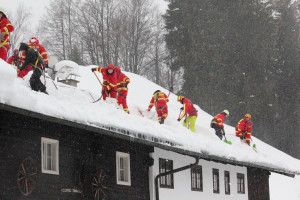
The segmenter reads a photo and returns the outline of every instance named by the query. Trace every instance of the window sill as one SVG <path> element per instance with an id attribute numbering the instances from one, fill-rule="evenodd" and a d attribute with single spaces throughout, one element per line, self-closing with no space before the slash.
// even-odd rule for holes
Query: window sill
<path id="1" fill-rule="evenodd" d="M 46 170 L 42 170 L 42 173 L 46 174 L 59 175 L 59 171 Z"/>

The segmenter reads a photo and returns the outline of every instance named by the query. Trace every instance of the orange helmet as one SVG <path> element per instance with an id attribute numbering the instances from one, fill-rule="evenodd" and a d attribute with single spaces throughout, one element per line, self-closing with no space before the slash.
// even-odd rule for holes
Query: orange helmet
<path id="1" fill-rule="evenodd" d="M 184 98 L 184 96 L 178 96 L 177 100 L 178 102 L 183 100 Z"/>
<path id="2" fill-rule="evenodd" d="M 249 118 L 250 119 L 251 118 L 251 114 L 247 114 L 243 117 L 245 118 Z"/>

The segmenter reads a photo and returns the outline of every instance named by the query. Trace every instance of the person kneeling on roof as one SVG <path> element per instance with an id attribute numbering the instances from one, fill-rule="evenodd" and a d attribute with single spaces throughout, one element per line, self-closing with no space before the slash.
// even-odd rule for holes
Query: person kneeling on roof
<path id="1" fill-rule="evenodd" d="M 251 114 L 246 114 L 243 119 L 241 119 L 238 123 L 238 124 L 235 129 L 236 131 L 236 136 L 240 138 L 242 140 L 240 141 L 244 141 L 249 145 L 250 145 L 251 137 L 252 128 L 253 124 L 251 120 Z"/>
<path id="2" fill-rule="evenodd" d="M 160 124 L 164 124 L 164 122 L 168 115 L 168 111 L 167 102 L 169 102 L 168 96 L 163 92 L 161 92 L 162 91 L 158 90 L 156 91 L 155 91 L 149 105 L 148 110 L 149 112 L 152 108 L 154 104 L 158 115 L 158 120 Z"/>
<path id="3" fill-rule="evenodd" d="M 19 49 L 20 51 L 24 51 L 25 53 L 25 60 L 21 68 L 20 67 L 20 71 L 25 70 L 27 69 L 25 69 L 28 65 L 32 67 L 34 71 L 30 79 L 30 85 L 32 90 L 36 91 L 40 91 L 46 93 L 44 94 L 48 94 L 46 90 L 46 86 L 44 85 L 43 84 L 40 79 L 41 76 L 44 72 L 44 66 L 45 64 L 42 58 L 37 51 L 31 48 L 25 43 L 21 43 Z"/>
<path id="4" fill-rule="evenodd" d="M 229 116 L 229 112 L 228 110 L 224 110 L 223 112 L 215 116 L 212 120 L 210 126 L 215 129 L 215 133 L 220 139 L 221 141 L 223 137 L 224 134 L 225 136 L 224 126 L 224 122 L 225 118 Z"/>
<path id="5" fill-rule="evenodd" d="M 13 51 L 13 55 L 10 57 L 8 59 L 7 63 L 17 67 L 18 70 L 21 64 L 19 53 L 19 51 L 20 50 L 16 49 Z"/>
<path id="6" fill-rule="evenodd" d="M 190 126 L 191 131 L 195 133 L 196 132 L 195 127 L 196 120 L 198 115 L 197 111 L 189 99 L 188 99 L 183 96 L 178 96 L 177 101 L 184 105 L 183 106 L 181 109 L 181 114 L 177 120 L 179 121 L 185 116 L 187 117 L 184 119 L 183 126 L 186 127 Z"/>

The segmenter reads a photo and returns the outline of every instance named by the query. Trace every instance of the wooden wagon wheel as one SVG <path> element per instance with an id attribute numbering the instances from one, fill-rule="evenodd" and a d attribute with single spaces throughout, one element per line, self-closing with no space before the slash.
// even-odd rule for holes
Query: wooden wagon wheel
<path id="1" fill-rule="evenodd" d="M 17 176 L 17 180 L 18 186 L 21 192 L 24 196 L 28 196 L 33 190 L 35 187 L 37 180 L 37 169 L 35 163 L 32 158 L 28 157 L 29 158 L 24 159 L 19 168 Z"/>
<path id="2" fill-rule="evenodd" d="M 103 169 L 99 169 L 95 174 L 92 181 L 92 187 L 94 198 L 96 200 L 106 200 L 108 198 L 107 193 L 108 187 L 106 186 L 107 182 L 107 177 Z"/>

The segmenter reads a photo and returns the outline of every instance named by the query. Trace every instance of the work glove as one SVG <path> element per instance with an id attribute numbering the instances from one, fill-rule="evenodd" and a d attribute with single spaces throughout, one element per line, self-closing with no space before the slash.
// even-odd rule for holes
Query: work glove
<path id="1" fill-rule="evenodd" d="M 179 123 L 181 119 L 179 118 L 177 120 Z"/>
<path id="2" fill-rule="evenodd" d="M 96 68 L 92 68 L 91 70 L 92 72 L 96 71 Z"/>
<path id="3" fill-rule="evenodd" d="M 49 68 L 48 64 L 45 64 L 45 68 Z"/>
<path id="4" fill-rule="evenodd" d="M 184 108 L 182 106 L 180 109 L 181 113 L 182 112 Z"/>
<path id="5" fill-rule="evenodd" d="M 250 147 L 250 141 L 246 141 L 246 142 Z"/>

